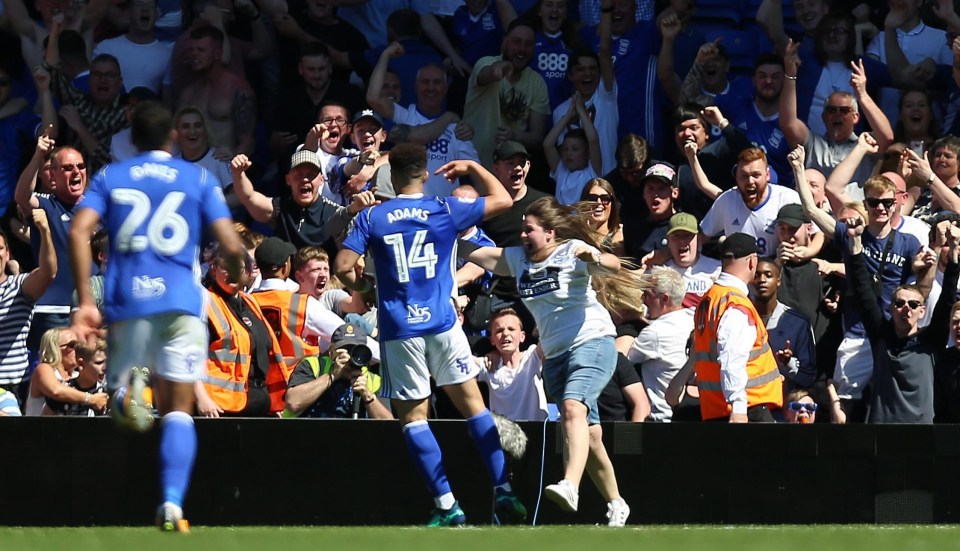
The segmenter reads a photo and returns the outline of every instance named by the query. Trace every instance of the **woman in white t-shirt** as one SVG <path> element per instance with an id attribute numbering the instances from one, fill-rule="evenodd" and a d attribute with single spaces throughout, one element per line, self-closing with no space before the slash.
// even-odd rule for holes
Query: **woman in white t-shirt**
<path id="1" fill-rule="evenodd" d="M 471 246 L 461 242 L 461 254 L 469 260 L 499 275 L 515 276 L 521 298 L 536 320 L 544 357 L 543 374 L 546 387 L 559 403 L 564 440 L 566 462 L 563 481 L 545 487 L 545 494 L 567 511 L 577 511 L 579 484 L 585 468 L 589 468 L 591 477 L 608 503 L 609 526 L 623 526 L 630 510 L 619 493 L 614 470 L 603 444 L 596 403 L 598 396 L 609 380 L 616 365 L 615 329 L 607 309 L 618 309 L 632 297 L 638 302 L 643 284 L 625 271 L 620 273 L 620 259 L 613 254 L 601 252 L 594 232 L 577 208 L 562 206 L 552 196 L 535 201 L 526 211 L 521 239 L 524 246 L 504 248 Z M 600 293 L 594 290 L 594 275 L 603 279 Z"/>

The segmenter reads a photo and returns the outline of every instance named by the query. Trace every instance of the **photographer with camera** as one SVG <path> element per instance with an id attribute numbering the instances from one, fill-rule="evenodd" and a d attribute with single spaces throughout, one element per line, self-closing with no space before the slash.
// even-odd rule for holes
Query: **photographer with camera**
<path id="1" fill-rule="evenodd" d="M 357 324 L 347 323 L 334 330 L 328 354 L 306 356 L 298 362 L 289 380 L 285 401 L 284 417 L 346 418 L 394 419 L 392 412 L 375 396 L 381 385 L 381 377 L 368 369 L 374 352 L 369 348 L 366 331 Z"/>

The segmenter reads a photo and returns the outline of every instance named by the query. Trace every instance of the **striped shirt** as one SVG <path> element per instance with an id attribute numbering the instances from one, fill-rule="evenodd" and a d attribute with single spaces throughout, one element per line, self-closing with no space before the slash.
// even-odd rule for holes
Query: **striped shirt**
<path id="1" fill-rule="evenodd" d="M 29 363 L 26 342 L 32 320 L 34 300 L 25 295 L 22 288 L 23 283 L 29 274 L 21 274 L 16 276 L 10 276 L 0 283 L 0 384 L 14 384 L 22 382 L 27 371 Z"/>

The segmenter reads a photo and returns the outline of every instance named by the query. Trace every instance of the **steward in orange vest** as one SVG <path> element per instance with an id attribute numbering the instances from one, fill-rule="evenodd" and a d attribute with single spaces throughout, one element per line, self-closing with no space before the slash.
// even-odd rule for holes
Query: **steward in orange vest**
<path id="1" fill-rule="evenodd" d="M 262 242 L 255 251 L 255 258 L 263 276 L 260 289 L 253 291 L 250 296 L 257 302 L 280 345 L 286 367 L 292 372 L 297 363 L 306 356 L 317 356 L 321 348 L 316 341 L 308 342 L 304 337 L 309 311 L 310 295 L 295 293 L 284 287 L 284 283 L 289 275 L 291 269 L 290 258 L 296 251 L 292 244 L 275 237 L 270 237 Z M 328 329 L 326 339 L 319 335 L 312 335 L 325 341 L 329 341 L 329 335 L 342 324 L 343 320 L 316 303 L 312 314 L 313 332 L 317 332 L 317 325 L 322 325 Z"/>
<path id="2" fill-rule="evenodd" d="M 700 396 L 701 413 L 704 420 L 729 418 L 735 422 L 746 422 L 748 410 L 754 420 L 773 420 L 768 411 L 782 407 L 782 381 L 776 361 L 768 341 L 768 334 L 760 317 L 746 293 L 746 281 L 752 280 L 757 264 L 757 248 L 753 236 L 735 232 L 720 245 L 723 258 L 723 272 L 718 280 L 703 297 L 696 310 L 693 348 L 694 364 Z M 737 379 L 745 381 L 746 404 L 739 404 L 736 411 L 738 388 L 727 388 L 728 393 L 733 393 L 734 402 L 728 402 L 722 383 L 722 372 L 744 368 L 736 365 L 721 365 L 719 356 L 718 331 L 721 319 L 731 309 L 740 310 L 747 318 L 744 326 L 728 328 L 732 337 L 748 333 L 754 338 L 746 360 L 746 373 L 739 373 Z M 724 323 L 738 323 L 740 320 L 725 320 Z"/>
<path id="3" fill-rule="evenodd" d="M 210 339 L 206 372 L 201 379 L 209 396 L 225 413 L 242 413 L 248 406 L 248 395 L 251 391 L 251 369 L 254 356 L 253 335 L 264 334 L 269 338 L 268 365 L 258 365 L 259 369 L 266 372 L 265 383 L 270 402 L 266 409 L 273 414 L 282 413 L 287 381 L 292 370 L 285 365 L 278 341 L 270 330 L 257 303 L 246 294 L 240 291 L 231 298 L 230 291 L 235 290 L 236 284 L 226 284 L 218 281 L 223 275 L 217 274 L 208 291 L 209 301 L 207 305 L 208 327 L 210 331 Z M 253 325 L 257 320 L 240 320 L 226 301 L 237 297 L 252 315 L 259 319 L 264 328 L 258 331 Z M 216 266 L 211 266 L 211 272 L 219 270 Z M 225 290 L 224 284 L 231 288 Z"/>

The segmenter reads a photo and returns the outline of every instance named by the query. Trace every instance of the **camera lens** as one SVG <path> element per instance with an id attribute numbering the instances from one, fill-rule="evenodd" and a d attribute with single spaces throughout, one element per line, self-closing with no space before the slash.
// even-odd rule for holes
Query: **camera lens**
<path id="1" fill-rule="evenodd" d="M 372 357 L 372 351 L 368 346 L 359 344 L 354 346 L 350 352 L 350 362 L 356 367 L 360 368 L 368 365 Z"/>

